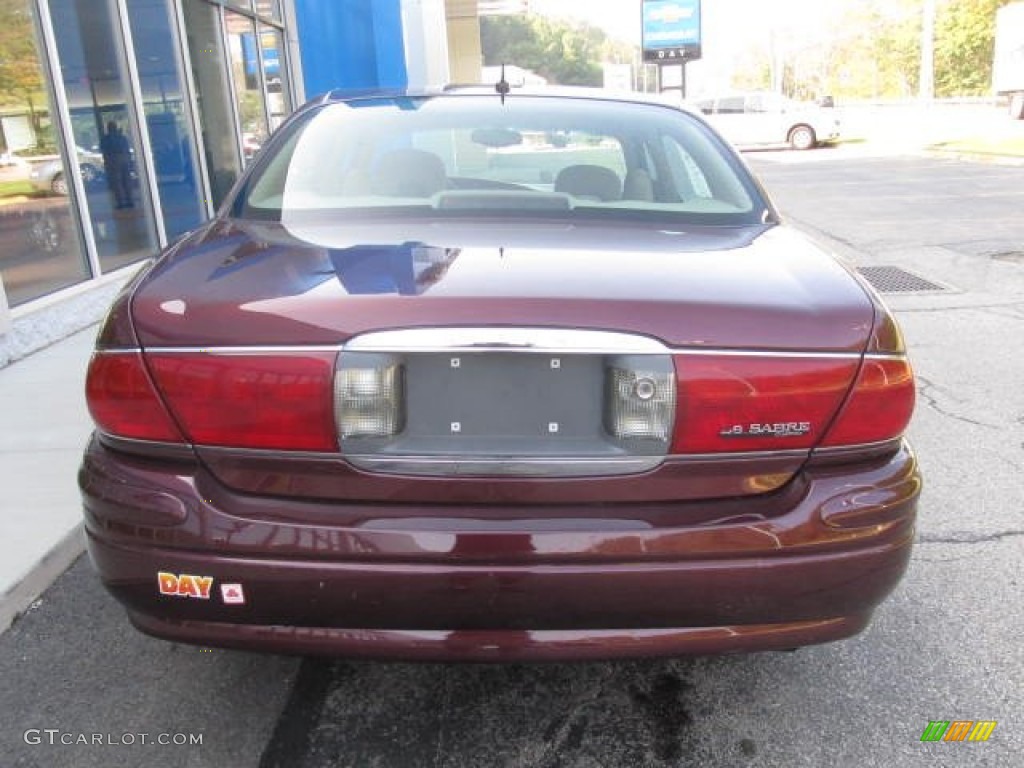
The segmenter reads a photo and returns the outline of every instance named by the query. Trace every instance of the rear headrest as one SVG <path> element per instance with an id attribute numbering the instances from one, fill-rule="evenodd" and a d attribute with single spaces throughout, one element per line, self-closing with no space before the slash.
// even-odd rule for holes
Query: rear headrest
<path id="1" fill-rule="evenodd" d="M 623 191 L 622 196 L 624 200 L 629 200 L 650 202 L 654 200 L 654 189 L 652 180 L 648 172 L 642 169 L 631 169 L 627 173 L 623 183 Z"/>
<path id="2" fill-rule="evenodd" d="M 622 193 L 622 182 L 615 172 L 603 166 L 582 164 L 568 166 L 561 170 L 556 177 L 554 190 L 577 197 L 587 197 L 601 201 L 611 201 L 620 200 Z"/>
<path id="3" fill-rule="evenodd" d="M 404 197 L 428 197 L 444 189 L 447 184 L 446 170 L 443 161 L 433 153 L 416 149 L 398 149 L 383 155 L 376 164 L 372 172 L 371 191 L 378 195 Z"/>

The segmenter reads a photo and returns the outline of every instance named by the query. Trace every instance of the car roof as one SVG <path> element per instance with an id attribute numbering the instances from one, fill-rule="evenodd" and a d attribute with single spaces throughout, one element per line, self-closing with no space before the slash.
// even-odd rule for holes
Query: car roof
<path id="1" fill-rule="evenodd" d="M 691 106 L 680 101 L 679 96 L 674 94 L 653 94 L 612 90 L 594 87 L 545 85 L 516 87 L 512 88 L 505 98 L 512 99 L 523 97 L 602 101 L 609 101 L 626 104 L 653 105 L 672 108 L 691 114 L 699 114 Z M 449 85 L 430 88 L 386 89 L 335 89 L 314 100 L 319 104 L 375 100 L 393 100 L 413 98 L 434 98 L 468 96 L 488 96 L 499 98 L 495 85 L 475 84 L 471 85 Z"/>

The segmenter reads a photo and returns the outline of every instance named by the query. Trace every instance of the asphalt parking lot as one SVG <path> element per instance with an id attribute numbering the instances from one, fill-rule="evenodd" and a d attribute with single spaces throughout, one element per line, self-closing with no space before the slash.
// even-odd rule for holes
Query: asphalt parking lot
<path id="1" fill-rule="evenodd" d="M 782 151 L 748 156 L 787 218 L 857 265 L 900 266 L 936 283 L 943 290 L 887 296 L 904 326 L 921 389 L 910 436 L 926 473 L 917 546 L 906 578 L 866 632 L 847 641 L 784 653 L 604 664 L 496 665 L 418 665 L 293 659 L 178 646 L 143 637 L 131 629 L 119 607 L 99 587 L 86 560 L 79 561 L 0 641 L 0 766 L 247 766 L 305 768 L 336 766 L 530 766 L 587 768 L 621 766 L 1017 766 L 1024 751 L 1020 564 L 1024 558 L 1024 233 L 1020 167 L 929 157 L 872 158 L 838 149 L 800 155 Z M 90 744 L 30 743 L 48 729 L 60 735 L 202 734 L 202 745 Z M 921 743 L 922 732 L 932 720 L 992 720 L 998 724 L 986 743 Z"/>

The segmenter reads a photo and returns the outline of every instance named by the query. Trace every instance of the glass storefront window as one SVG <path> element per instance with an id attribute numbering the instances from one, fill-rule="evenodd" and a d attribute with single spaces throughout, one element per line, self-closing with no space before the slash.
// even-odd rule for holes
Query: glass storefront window
<path id="1" fill-rule="evenodd" d="M 255 5 L 256 12 L 264 18 L 268 18 L 277 21 L 281 21 L 281 15 L 280 0 L 256 0 Z"/>
<path id="2" fill-rule="evenodd" d="M 254 4 L 233 0 L 222 8 L 196 0 L 183 4 L 183 10 L 199 115 L 214 207 L 219 205 L 240 173 L 242 165 L 252 158 L 269 136 L 294 109 L 285 56 L 285 36 L 279 27 L 255 20 L 253 9 L 263 19 L 281 19 L 281 9 L 278 0 L 259 0 Z M 232 10 L 232 6 L 244 7 L 245 13 Z"/>
<path id="3" fill-rule="evenodd" d="M 86 194 L 86 203 L 102 268 L 106 272 L 153 255 L 158 247 L 154 215 L 142 161 L 139 128 L 129 98 L 129 80 L 120 42 L 113 33 L 119 26 L 112 12 L 112 5 L 91 0 L 49 0 L 50 15 L 55 19 L 54 32 L 61 64 L 62 84 L 67 95 L 75 146 Z"/>
<path id="4" fill-rule="evenodd" d="M 54 125 L 55 111 L 51 102 L 33 16 L 28 0 L 0 0 L 0 268 L 9 303 L 15 306 L 87 279 L 90 273 L 73 210 L 67 194 L 68 165 L 62 157 Z M 85 173 L 88 159 L 80 158 Z"/>
<path id="5" fill-rule="evenodd" d="M 273 0 L 0 0 L 0 271 L 10 303 L 15 306 L 155 254 L 161 232 L 170 240 L 205 221 L 210 205 L 218 207 L 246 163 L 294 108 L 287 70 L 282 2 Z M 41 42 L 36 9 L 53 22 Z M 178 13 L 183 18 L 186 40 L 181 40 Z M 125 51 L 128 32 L 134 46 Z M 55 63 L 45 58 L 55 49 Z M 204 171 L 210 200 L 205 199 Z"/>
<path id="6" fill-rule="evenodd" d="M 185 2 L 183 8 L 187 38 L 202 134 L 202 138 L 214 207 L 219 206 L 241 172 L 241 159 L 237 144 L 235 124 L 231 108 L 234 97 L 231 91 L 228 78 L 229 57 L 224 49 L 218 7 L 202 2 Z"/>
<path id="7" fill-rule="evenodd" d="M 267 88 L 267 102 L 271 131 L 276 130 L 292 110 L 287 72 L 283 58 L 284 54 L 283 49 L 284 42 L 282 32 L 274 27 L 261 25 L 260 39 L 262 48 L 264 80 Z"/>
<path id="8" fill-rule="evenodd" d="M 266 140 L 270 132 L 267 115 L 267 107 L 261 81 L 259 53 L 256 36 L 256 26 L 254 20 L 233 12 L 225 11 L 225 23 L 241 133 L 243 155 L 247 163 L 252 158 Z"/>
<path id="9" fill-rule="evenodd" d="M 167 0 L 126 0 L 145 114 L 145 123 L 151 146 L 166 235 L 169 241 L 199 225 L 206 217 L 206 209 L 200 192 L 202 185 L 196 161 L 195 145 L 184 97 L 184 78 L 175 44 L 177 39 Z"/>

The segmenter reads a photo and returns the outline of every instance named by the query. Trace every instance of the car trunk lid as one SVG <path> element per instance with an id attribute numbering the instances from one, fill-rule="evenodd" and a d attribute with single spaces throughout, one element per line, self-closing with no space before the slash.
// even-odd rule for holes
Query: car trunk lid
<path id="1" fill-rule="evenodd" d="M 613 248 L 606 229 L 560 232 L 546 246 L 502 232 L 447 240 L 445 244 L 314 246 L 272 226 L 222 225 L 159 265 L 134 295 L 135 326 L 156 384 L 214 477 L 235 490 L 331 500 L 395 500 L 428 505 L 455 497 L 466 503 L 542 503 L 675 500 L 749 495 L 775 490 L 788 482 L 830 426 L 857 375 L 875 315 L 871 299 L 845 269 L 802 239 L 781 229 L 635 233 L 625 248 Z M 380 406 L 373 398 L 400 402 L 389 431 L 375 432 Z M 373 428 L 346 434 L 343 414 L 372 422 Z M 619 420 L 640 431 L 616 431 Z"/>

